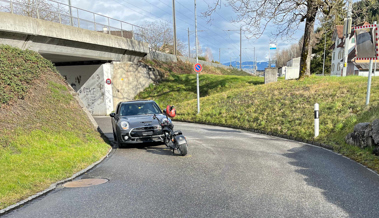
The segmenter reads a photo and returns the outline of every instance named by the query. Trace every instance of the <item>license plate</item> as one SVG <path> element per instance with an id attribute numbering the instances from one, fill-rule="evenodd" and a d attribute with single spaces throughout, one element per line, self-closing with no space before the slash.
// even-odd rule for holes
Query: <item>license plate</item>
<path id="1" fill-rule="evenodd" d="M 148 136 L 153 135 L 153 131 L 147 131 L 149 132 L 145 132 L 141 133 L 145 136 Z"/>

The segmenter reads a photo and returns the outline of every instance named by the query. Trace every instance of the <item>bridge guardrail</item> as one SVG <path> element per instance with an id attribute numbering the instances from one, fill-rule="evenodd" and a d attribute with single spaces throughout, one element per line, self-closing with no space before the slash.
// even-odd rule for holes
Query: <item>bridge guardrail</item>
<path id="1" fill-rule="evenodd" d="M 34 1 L 30 3 L 20 0 L 0 0 L 0 12 L 5 12 L 50 21 L 72 26 L 93 31 L 101 32 L 112 35 L 118 36 L 129 39 L 134 39 L 139 41 L 143 41 L 143 37 L 136 32 L 137 29 L 142 27 L 97 13 L 93 12 L 73 6 L 51 0 L 46 0 Z"/>

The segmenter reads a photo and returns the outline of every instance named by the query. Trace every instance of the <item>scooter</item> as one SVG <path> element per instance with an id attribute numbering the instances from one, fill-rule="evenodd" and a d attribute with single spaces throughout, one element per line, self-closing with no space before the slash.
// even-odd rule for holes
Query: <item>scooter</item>
<path id="1" fill-rule="evenodd" d="M 175 117 L 176 113 L 174 106 L 169 106 L 169 104 L 165 110 L 163 110 L 163 111 L 166 116 L 166 119 L 161 120 L 154 114 L 153 118 L 158 120 L 159 125 L 161 125 L 164 136 L 163 140 L 166 146 L 174 151 L 172 152 L 175 153 L 175 150 L 179 151 L 180 155 L 184 156 L 187 155 L 188 151 L 188 145 L 186 139 L 180 130 L 174 131 L 174 125 L 169 121 L 169 117 Z"/>

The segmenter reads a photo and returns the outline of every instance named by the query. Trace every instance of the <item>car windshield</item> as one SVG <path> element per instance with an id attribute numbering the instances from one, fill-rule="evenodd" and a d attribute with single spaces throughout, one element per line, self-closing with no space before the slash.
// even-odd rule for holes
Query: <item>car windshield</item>
<path id="1" fill-rule="evenodd" d="M 158 114 L 162 113 L 160 109 L 155 103 L 151 102 L 147 102 L 145 103 L 128 103 L 124 104 L 121 106 L 120 115 L 123 116 L 143 115 L 154 114 Z"/>

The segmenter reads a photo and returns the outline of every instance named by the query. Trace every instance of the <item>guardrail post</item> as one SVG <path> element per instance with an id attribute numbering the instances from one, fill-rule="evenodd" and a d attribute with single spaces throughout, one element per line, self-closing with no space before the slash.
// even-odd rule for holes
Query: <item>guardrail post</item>
<path id="1" fill-rule="evenodd" d="M 121 26 L 121 37 L 123 37 L 123 31 L 122 26 L 122 22 L 120 22 Z"/>
<path id="2" fill-rule="evenodd" d="M 38 9 L 39 6 L 38 5 L 39 1 L 37 0 L 36 3 L 37 4 L 36 7 L 37 14 L 37 18 L 40 19 L 39 12 L 39 7 Z"/>
<path id="3" fill-rule="evenodd" d="M 95 14 L 93 14 L 94 20 L 94 31 L 96 31 L 96 25 Z"/>
<path id="4" fill-rule="evenodd" d="M 10 6 L 12 15 L 14 13 L 13 8 L 13 4 L 12 0 L 10 0 Z"/>
<path id="5" fill-rule="evenodd" d="M 77 8 L 77 14 L 78 26 L 80 29 L 80 21 L 79 14 L 79 10 Z"/>
<path id="6" fill-rule="evenodd" d="M 108 16 L 108 33 L 111 34 L 110 27 L 110 20 Z"/>
<path id="7" fill-rule="evenodd" d="M 133 29 L 134 26 L 132 24 L 132 38 L 134 41 L 134 29 L 133 31 L 134 27 Z"/>
<path id="8" fill-rule="evenodd" d="M 314 115 L 315 131 L 315 137 L 314 135 L 315 139 L 319 134 L 319 105 L 317 102 L 314 106 Z"/>

